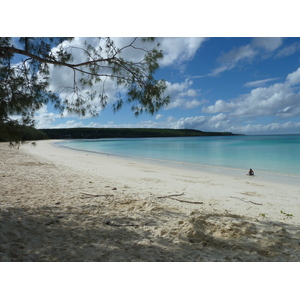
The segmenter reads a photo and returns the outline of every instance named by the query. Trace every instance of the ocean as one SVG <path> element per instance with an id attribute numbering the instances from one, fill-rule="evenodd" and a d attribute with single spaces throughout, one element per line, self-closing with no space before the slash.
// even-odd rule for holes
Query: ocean
<path id="1" fill-rule="evenodd" d="M 57 143 L 60 146 L 67 147 L 72 149 L 97 153 L 104 153 L 114 155 L 155 160 L 160 161 L 181 163 L 195 167 L 207 166 L 216 168 L 235 169 L 247 173 L 251 167 L 255 173 L 264 173 L 284 175 L 295 177 L 300 177 L 300 135 L 271 135 L 267 136 L 222 136 L 200 137 L 152 138 L 133 138 L 111 139 L 83 140 L 69 140 Z"/>

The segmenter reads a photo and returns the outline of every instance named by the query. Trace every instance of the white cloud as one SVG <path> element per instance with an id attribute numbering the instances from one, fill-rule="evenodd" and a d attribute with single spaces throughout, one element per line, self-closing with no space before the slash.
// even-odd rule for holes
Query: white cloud
<path id="1" fill-rule="evenodd" d="M 187 89 L 186 95 L 189 97 L 196 97 L 198 95 L 197 91 L 193 89 L 189 89 L 188 91 Z"/>
<path id="2" fill-rule="evenodd" d="M 171 65 L 175 63 L 178 64 L 193 59 L 196 52 L 200 47 L 208 38 L 194 37 L 184 37 L 180 38 L 176 37 L 169 37 L 167 38 L 157 38 L 158 42 L 161 44 L 161 48 L 164 52 L 164 57 L 161 63 L 161 66 L 166 66 Z"/>
<path id="3" fill-rule="evenodd" d="M 195 99 L 188 101 L 185 102 L 183 107 L 187 109 L 193 109 L 203 104 L 203 101 L 199 101 Z"/>
<path id="4" fill-rule="evenodd" d="M 264 38 L 258 37 L 260 38 L 253 38 L 251 43 L 241 47 L 232 49 L 232 50 L 226 53 L 221 54 L 221 56 L 217 59 L 220 65 L 211 72 L 208 76 L 216 76 L 226 71 L 230 70 L 243 63 L 249 63 L 253 61 L 253 59 L 260 55 L 260 56 L 265 58 L 269 57 L 272 52 L 279 48 L 282 44 L 282 38 L 274 37 L 268 37 Z"/>
<path id="5" fill-rule="evenodd" d="M 288 56 L 290 56 L 299 51 L 300 49 L 300 43 L 294 43 L 290 45 L 286 47 L 285 47 L 278 52 L 275 56 L 277 58 Z"/>
<path id="6" fill-rule="evenodd" d="M 267 124 L 257 124 L 237 125 L 233 125 L 227 129 L 229 130 L 227 131 L 237 132 L 235 133 L 254 134 L 295 134 L 299 133 L 300 126 L 300 122 L 293 122 L 289 121 L 284 123 L 274 122 Z"/>
<path id="7" fill-rule="evenodd" d="M 202 110 L 203 112 L 211 114 L 222 112 L 227 112 L 234 107 L 235 107 L 235 104 L 233 103 L 229 103 L 222 100 L 217 100 L 214 104 L 207 107 L 203 107 Z"/>
<path id="8" fill-rule="evenodd" d="M 292 73 L 288 74 L 288 75 L 286 80 L 288 84 L 292 86 L 295 85 L 299 84 L 300 82 L 300 68 L 297 69 L 297 70 Z"/>
<path id="9" fill-rule="evenodd" d="M 210 76 L 216 76 L 225 71 L 226 71 L 230 70 L 234 68 L 241 62 L 248 62 L 252 60 L 257 54 L 258 53 L 251 45 L 247 45 L 236 49 L 234 49 L 227 53 L 222 54 L 218 59 L 218 61 L 221 65 L 221 66 L 214 69 L 209 75 Z"/>
<path id="10" fill-rule="evenodd" d="M 247 45 L 231 50 L 230 52 L 222 54 L 218 59 L 219 62 L 231 65 L 231 64 L 234 65 L 238 63 L 239 61 L 244 60 L 249 60 L 253 58 L 257 53 L 253 47 L 250 46 L 252 45 Z"/>
<path id="11" fill-rule="evenodd" d="M 255 123 L 251 121 L 245 123 L 236 118 L 234 119 L 225 113 L 220 113 L 212 116 L 206 115 L 207 116 L 202 115 L 190 117 L 178 118 L 171 116 L 164 118 L 161 115 L 154 120 L 141 121 L 138 123 L 130 123 L 116 124 L 113 122 L 104 123 L 94 122 L 84 123 L 77 120 L 66 120 L 57 125 L 41 126 L 37 128 L 71 128 L 82 127 L 105 128 L 162 128 L 185 129 L 185 128 L 202 130 L 203 131 L 211 131 L 228 132 L 250 134 L 265 134 L 272 133 L 276 134 L 281 133 L 299 133 L 300 126 L 300 122 L 294 122 L 290 121 L 282 123 L 280 122 L 274 122 L 267 124 L 257 122 Z M 286 107 L 285 111 L 288 112 L 290 108 Z"/>
<path id="12" fill-rule="evenodd" d="M 56 119 L 61 117 L 61 115 L 60 114 L 56 114 L 48 111 L 47 105 L 43 105 L 40 109 L 36 111 L 35 116 L 35 127 L 38 128 L 48 128 Z"/>
<path id="13" fill-rule="evenodd" d="M 283 39 L 279 37 L 257 37 L 253 39 L 252 44 L 255 47 L 262 48 L 266 50 L 267 51 L 273 51 L 280 47 L 282 45 L 283 41 Z"/>
<path id="14" fill-rule="evenodd" d="M 300 116 L 300 105 L 298 106 L 293 106 L 295 107 L 289 106 L 288 106 L 277 112 L 276 117 L 285 118 L 292 118 L 296 116 Z"/>
<path id="15" fill-rule="evenodd" d="M 260 80 L 249 82 L 248 82 L 243 86 L 248 87 L 256 87 L 263 86 L 267 83 L 269 82 L 278 80 L 278 78 L 270 78 L 266 79 Z"/>
<path id="16" fill-rule="evenodd" d="M 172 123 L 177 122 L 177 119 L 172 116 L 167 117 L 166 119 L 168 123 Z"/>
<path id="17" fill-rule="evenodd" d="M 171 95 L 179 93 L 186 93 L 189 88 L 193 83 L 193 81 L 188 79 L 187 78 L 184 82 L 178 83 L 173 83 L 166 81 L 167 89 L 167 93 Z"/>
<path id="18" fill-rule="evenodd" d="M 173 118 L 168 124 L 170 128 L 179 129 L 195 129 L 203 131 L 228 131 L 228 124 L 230 121 L 226 115 L 224 114 L 218 114 L 220 115 L 210 116 L 197 116 L 191 117 L 181 118 L 177 120 Z"/>
<path id="19" fill-rule="evenodd" d="M 227 115 L 222 113 L 217 115 L 211 116 L 200 116 L 188 117 L 177 119 L 173 117 L 169 117 L 165 122 L 159 122 L 151 125 L 153 127 L 160 128 L 187 129 L 195 129 L 203 131 L 231 132 L 235 133 L 248 134 L 270 134 L 299 133 L 300 126 L 300 122 L 294 122 L 290 121 L 281 123 L 282 122 L 273 122 L 268 124 L 260 123 L 259 122 L 254 124 L 241 122 L 240 124 L 237 120 L 232 119 Z M 142 127 L 143 123 L 138 125 Z"/>
<path id="20" fill-rule="evenodd" d="M 86 126 L 82 123 L 84 122 L 79 122 L 75 120 L 70 120 L 68 121 L 54 126 L 51 128 L 75 128 L 84 127 Z"/>
<path id="21" fill-rule="evenodd" d="M 234 64 L 230 64 L 232 65 L 225 65 L 215 68 L 212 72 L 207 75 L 208 76 L 217 76 L 222 73 L 233 68 L 234 68 Z"/>
<path id="22" fill-rule="evenodd" d="M 168 106 L 165 107 L 165 109 L 172 109 L 180 107 L 184 109 L 192 109 L 197 107 L 203 104 L 204 100 L 200 101 L 194 98 L 200 93 L 196 90 L 190 88 L 194 82 L 188 79 L 187 79 L 183 82 L 179 83 L 175 83 L 173 84 L 167 81 L 166 83 L 167 85 L 166 95 L 170 95 L 171 99 L 171 101 Z"/>
<path id="23" fill-rule="evenodd" d="M 298 70 L 288 75 L 286 81 L 282 83 L 276 83 L 268 87 L 261 87 L 253 89 L 250 93 L 232 101 L 217 100 L 213 105 L 201 108 L 203 112 L 208 114 L 225 113 L 232 118 L 258 118 L 264 116 L 275 116 L 283 118 L 294 116 L 292 117 L 300 116 L 300 111 L 299 107 L 300 99 L 300 94 L 293 90 L 292 86 L 300 83 L 300 67 Z"/>
<path id="24" fill-rule="evenodd" d="M 187 100 L 183 98 L 175 98 L 177 99 L 173 100 L 172 101 L 169 105 L 165 107 L 165 110 L 177 108 L 188 109 L 192 109 L 197 107 L 203 104 L 203 102 L 195 99 L 191 100 Z"/>

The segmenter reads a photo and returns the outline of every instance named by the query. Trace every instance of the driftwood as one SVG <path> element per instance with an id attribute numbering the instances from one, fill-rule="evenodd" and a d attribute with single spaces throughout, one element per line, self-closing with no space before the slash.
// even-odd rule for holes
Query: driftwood
<path id="1" fill-rule="evenodd" d="M 89 196 L 85 198 L 92 197 L 110 197 L 115 195 L 106 194 L 102 195 L 98 194 L 92 194 L 84 192 L 80 192 L 83 194 L 87 196 Z"/>
<path id="2" fill-rule="evenodd" d="M 189 203 L 194 204 L 203 204 L 203 202 L 190 201 L 182 200 L 170 197 L 168 198 L 174 200 L 181 202 Z"/>
<path id="3" fill-rule="evenodd" d="M 183 193 L 179 194 L 176 194 L 164 196 L 159 196 L 156 198 L 171 198 L 169 197 L 181 196 L 185 194 Z"/>
<path id="4" fill-rule="evenodd" d="M 177 201 L 182 202 L 194 204 L 203 204 L 203 202 L 200 202 L 188 201 L 175 198 L 172 197 L 176 197 L 184 195 L 184 193 L 180 193 L 182 194 L 177 194 L 162 196 L 157 197 L 157 198 L 162 199 L 162 198 L 166 198 Z"/>
<path id="5" fill-rule="evenodd" d="M 105 220 L 104 223 L 106 225 L 118 227 L 129 226 L 135 227 L 139 227 L 141 225 L 133 224 L 117 224 L 109 220 Z"/>
<path id="6" fill-rule="evenodd" d="M 230 198 L 233 198 L 238 199 L 246 203 L 251 203 L 255 205 L 262 205 L 264 204 L 254 202 L 250 200 L 248 201 L 241 198 L 230 196 Z"/>

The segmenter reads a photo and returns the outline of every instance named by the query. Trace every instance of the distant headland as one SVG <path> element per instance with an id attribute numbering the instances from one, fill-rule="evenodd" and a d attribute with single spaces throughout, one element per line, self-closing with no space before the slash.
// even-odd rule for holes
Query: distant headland
<path id="1" fill-rule="evenodd" d="M 64 129 L 41 129 L 39 130 L 46 134 L 49 139 L 91 139 L 114 138 L 135 138 L 158 137 L 180 137 L 203 136 L 227 136 L 242 135 L 240 134 L 234 134 L 230 132 L 206 132 L 198 130 L 190 129 L 168 129 L 146 128 L 66 128 Z"/>

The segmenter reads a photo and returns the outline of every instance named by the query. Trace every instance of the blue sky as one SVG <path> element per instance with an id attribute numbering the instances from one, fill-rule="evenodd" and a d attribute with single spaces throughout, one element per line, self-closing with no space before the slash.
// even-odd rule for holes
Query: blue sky
<path id="1" fill-rule="evenodd" d="M 253 134 L 277 134 L 300 133 L 300 38 L 261 37 L 257 38 L 247 37 L 214 37 L 210 38 L 186 37 L 160 37 L 156 39 L 161 43 L 161 48 L 164 52 L 164 58 L 161 62 L 161 66 L 156 75 L 157 79 L 165 79 L 168 86 L 167 93 L 171 95 L 171 103 L 154 115 L 143 114 L 138 117 L 134 116 L 129 107 L 125 105 L 119 112 L 113 113 L 111 106 L 114 100 L 113 94 L 106 109 L 99 111 L 99 116 L 91 118 L 87 117 L 83 118 L 65 113 L 63 118 L 48 105 L 42 108 L 36 115 L 36 128 L 97 127 L 188 128 L 206 131 L 228 131 L 236 133 Z M 51 88 L 56 88 L 68 78 L 68 72 L 57 68 L 52 73 L 53 82 Z M 87 38 L 76 38 L 74 42 L 79 46 Z M 115 40 L 124 43 L 128 40 L 123 37 Z"/>
<path id="2" fill-rule="evenodd" d="M 298 11 L 294 1 L 287 0 L 279 5 L 271 1 L 252 0 L 251 4 L 233 0 L 223 1 L 217 0 L 201 3 L 191 0 L 171 4 L 167 1 L 154 0 L 146 6 L 131 0 L 125 1 L 101 2 L 101 9 L 95 6 L 95 2 L 86 0 L 83 5 L 71 5 L 54 0 L 47 7 L 47 13 L 29 12 L 35 4 L 30 2 L 5 2 L 0 23 L 1 36 L 115 36 L 118 41 L 134 36 L 157 36 L 165 55 L 160 68 L 156 75 L 157 79 L 166 79 L 168 86 L 168 91 L 172 98 L 169 106 L 161 109 L 158 114 L 152 116 L 144 114 L 136 118 L 132 113 L 129 106 L 125 106 L 118 112 L 114 114 L 111 108 L 114 100 L 112 90 L 114 86 L 108 85 L 107 90 L 111 96 L 108 107 L 104 110 L 99 109 L 99 116 L 94 118 L 82 118 L 64 113 L 63 119 L 49 104 L 36 113 L 36 127 L 41 128 L 78 127 L 128 127 L 191 128 L 206 131 L 228 131 L 247 134 L 300 134 L 300 44 L 298 19 Z M 56 89 L 70 80 L 70 73 L 62 69 L 53 70 L 51 88 Z M 74 42 L 79 46 L 84 42 L 85 38 L 76 38 Z M 11 26 L 12 14 L 18 22 Z"/>

